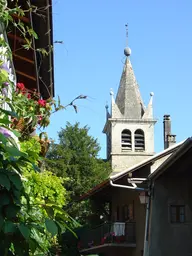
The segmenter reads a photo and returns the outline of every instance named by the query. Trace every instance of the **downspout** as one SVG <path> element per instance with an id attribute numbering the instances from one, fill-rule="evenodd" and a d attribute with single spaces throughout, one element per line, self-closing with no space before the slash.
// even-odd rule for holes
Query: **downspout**
<path id="1" fill-rule="evenodd" d="M 149 199 L 147 204 L 146 213 L 145 229 L 144 240 L 144 251 L 143 256 L 148 256 L 148 248 L 149 232 L 149 218 L 150 214 L 151 198 L 151 188 L 150 190 L 151 185 L 150 183 L 148 191 Z"/>

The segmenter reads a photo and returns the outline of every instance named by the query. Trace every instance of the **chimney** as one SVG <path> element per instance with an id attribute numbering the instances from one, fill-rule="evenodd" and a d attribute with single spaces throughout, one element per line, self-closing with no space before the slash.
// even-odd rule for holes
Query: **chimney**
<path id="1" fill-rule="evenodd" d="M 170 135 L 172 134 L 168 135 L 167 136 L 168 147 L 169 147 L 176 143 L 176 135 Z"/>
<path id="2" fill-rule="evenodd" d="M 164 149 L 166 149 L 170 147 L 171 146 L 176 143 L 176 135 L 172 135 L 171 132 L 171 120 L 170 115 L 164 115 L 164 119 L 163 123 L 164 127 Z"/>

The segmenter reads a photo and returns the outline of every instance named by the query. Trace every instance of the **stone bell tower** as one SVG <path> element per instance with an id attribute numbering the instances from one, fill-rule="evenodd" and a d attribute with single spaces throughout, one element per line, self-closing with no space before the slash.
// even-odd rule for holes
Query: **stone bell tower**
<path id="1" fill-rule="evenodd" d="M 153 93 L 150 93 L 150 100 L 147 107 L 144 106 L 142 99 L 130 60 L 131 50 L 127 46 L 124 51 L 125 57 L 126 57 L 120 82 L 118 91 L 115 100 L 113 91 L 110 92 L 111 98 L 111 111 L 108 110 L 108 106 L 106 106 L 106 123 L 103 131 L 106 135 L 107 139 L 107 159 L 111 161 L 111 165 L 114 173 L 125 170 L 133 165 L 138 163 L 151 156 L 154 154 L 154 126 L 156 121 L 153 117 Z"/>

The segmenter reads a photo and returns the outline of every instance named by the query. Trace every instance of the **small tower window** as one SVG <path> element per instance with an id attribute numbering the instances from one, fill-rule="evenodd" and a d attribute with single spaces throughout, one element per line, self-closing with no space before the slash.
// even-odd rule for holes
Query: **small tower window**
<path id="1" fill-rule="evenodd" d="M 134 136 L 135 140 L 135 151 L 144 151 L 145 149 L 145 139 L 143 130 L 139 129 L 135 131 L 135 138 Z"/>
<path id="2" fill-rule="evenodd" d="M 122 151 L 130 151 L 132 148 L 131 133 L 131 131 L 126 129 L 127 130 L 123 130 L 121 136 L 121 145 Z"/>

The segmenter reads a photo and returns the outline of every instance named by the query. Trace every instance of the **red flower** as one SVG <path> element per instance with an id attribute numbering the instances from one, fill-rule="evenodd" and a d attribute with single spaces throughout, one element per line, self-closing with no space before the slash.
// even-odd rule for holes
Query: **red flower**
<path id="1" fill-rule="evenodd" d="M 38 118 L 38 124 L 42 124 L 41 123 L 43 119 L 42 115 L 41 117 L 40 115 Z"/>
<path id="2" fill-rule="evenodd" d="M 24 89 L 20 91 L 22 92 L 21 93 L 26 96 L 27 91 Z"/>
<path id="3" fill-rule="evenodd" d="M 24 90 L 25 88 L 24 84 L 22 83 L 17 83 L 17 88 L 20 90 Z"/>
<path id="4" fill-rule="evenodd" d="M 106 240 L 106 237 L 103 237 L 101 240 L 101 244 L 104 244 Z"/>
<path id="5" fill-rule="evenodd" d="M 39 105 L 44 107 L 45 105 L 46 107 L 46 100 L 40 100 L 42 99 L 38 100 L 38 103 Z"/>
<path id="6" fill-rule="evenodd" d="M 27 98 L 30 99 L 31 99 L 31 95 L 32 94 L 28 93 Z"/>

